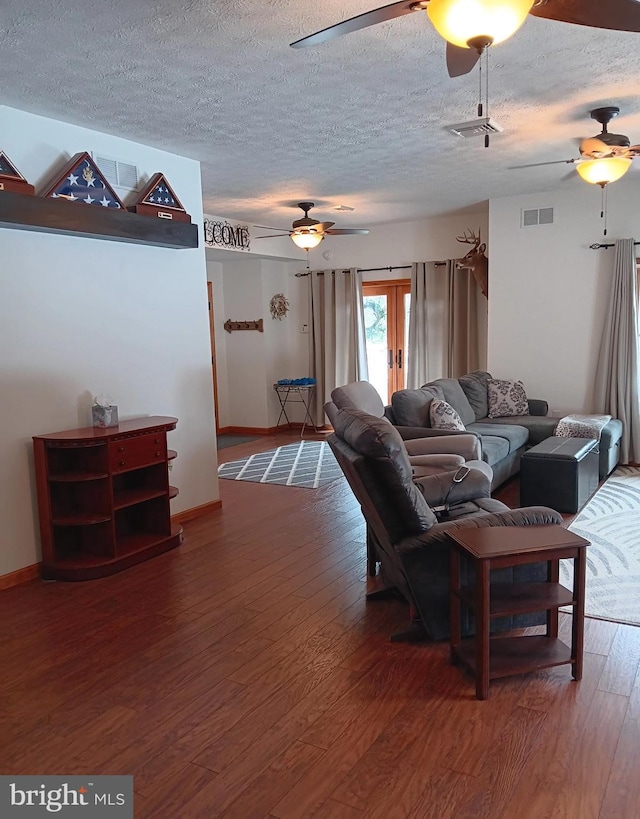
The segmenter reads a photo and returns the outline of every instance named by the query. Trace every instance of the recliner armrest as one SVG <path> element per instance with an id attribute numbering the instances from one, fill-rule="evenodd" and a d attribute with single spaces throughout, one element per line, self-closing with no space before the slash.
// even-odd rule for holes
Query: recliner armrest
<path id="1" fill-rule="evenodd" d="M 546 416 L 548 413 L 548 401 L 541 399 L 528 399 L 529 415 L 536 416 Z"/>
<path id="2" fill-rule="evenodd" d="M 491 477 L 481 470 L 472 468 L 463 480 L 458 483 L 454 483 L 453 479 L 456 474 L 457 470 L 450 471 L 423 477 L 414 478 L 414 482 L 421 492 L 430 506 L 434 507 L 446 504 L 451 505 L 481 497 L 488 498 L 491 492 Z"/>
<path id="3" fill-rule="evenodd" d="M 405 447 L 410 457 L 422 455 L 443 454 L 461 455 L 465 460 L 481 460 L 481 443 L 479 437 L 471 433 L 461 433 L 457 435 L 441 435 L 409 439 L 404 441 Z"/>
<path id="4" fill-rule="evenodd" d="M 562 515 L 551 508 L 539 506 L 531 506 L 495 513 L 483 513 L 436 524 L 422 534 L 406 539 L 396 546 L 396 552 L 406 554 L 440 543 L 451 544 L 448 534 L 452 529 L 471 528 L 479 528 L 491 526 L 514 526 L 562 524 Z"/>

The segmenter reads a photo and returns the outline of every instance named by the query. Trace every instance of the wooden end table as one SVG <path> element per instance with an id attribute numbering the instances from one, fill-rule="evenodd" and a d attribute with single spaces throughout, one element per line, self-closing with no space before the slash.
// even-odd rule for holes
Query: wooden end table
<path id="1" fill-rule="evenodd" d="M 463 663 L 475 673 L 477 698 L 483 700 L 488 697 L 490 679 L 571 663 L 573 680 L 581 680 L 583 659 L 584 605 L 587 540 L 558 525 L 533 525 L 458 529 L 448 533 L 454 542 L 450 558 L 450 648 L 452 664 Z M 545 635 L 508 637 L 490 635 L 490 622 L 494 618 L 546 610 L 548 614 Z M 547 581 L 490 584 L 490 570 L 547 561 Z M 562 606 L 573 606 L 572 639 L 570 648 L 558 638 L 558 609 Z M 461 640 L 461 616 L 463 603 L 474 611 L 476 623 L 476 637 Z M 574 559 L 574 576 L 573 591 L 559 584 L 559 559 Z M 475 586 L 461 586 L 461 555 L 463 551 L 475 568 Z"/>

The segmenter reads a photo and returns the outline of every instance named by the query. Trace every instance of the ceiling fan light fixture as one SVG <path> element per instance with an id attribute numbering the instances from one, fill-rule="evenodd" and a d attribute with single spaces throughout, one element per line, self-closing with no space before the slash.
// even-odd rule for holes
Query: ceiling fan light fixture
<path id="1" fill-rule="evenodd" d="M 430 0 L 426 11 L 433 25 L 443 38 L 454 45 L 464 48 L 476 48 L 480 50 L 483 46 L 502 42 L 514 34 L 523 23 L 534 4 L 534 0 Z"/>
<path id="2" fill-rule="evenodd" d="M 629 169 L 632 163 L 631 158 L 619 157 L 610 157 L 606 158 L 599 158 L 587 160 L 576 164 L 576 169 L 583 180 L 591 184 L 596 184 L 602 187 L 623 177 Z"/>
<path id="3" fill-rule="evenodd" d="M 298 229 L 291 234 L 292 241 L 299 247 L 306 250 L 312 249 L 318 246 L 325 236 L 323 234 L 310 229 Z"/>

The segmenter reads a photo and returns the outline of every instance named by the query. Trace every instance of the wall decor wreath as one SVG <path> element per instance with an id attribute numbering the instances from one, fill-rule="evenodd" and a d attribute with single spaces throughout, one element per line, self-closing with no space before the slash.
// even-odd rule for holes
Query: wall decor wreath
<path id="1" fill-rule="evenodd" d="M 282 318 L 286 316 L 289 309 L 289 303 L 284 294 L 280 293 L 273 296 L 270 302 L 270 312 L 273 319 L 282 320 Z"/>

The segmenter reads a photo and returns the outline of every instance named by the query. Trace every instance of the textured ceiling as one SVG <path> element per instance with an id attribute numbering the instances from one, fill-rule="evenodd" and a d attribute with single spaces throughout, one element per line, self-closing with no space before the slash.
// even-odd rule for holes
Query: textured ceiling
<path id="1" fill-rule="evenodd" d="M 321 4 L 299 0 L 47 0 L 4 0 L 0 14 L 2 103 L 145 143 L 202 161 L 205 211 L 248 221 L 286 226 L 299 215 L 290 205 L 304 198 L 319 203 L 314 216 L 330 216 L 332 206 L 343 203 L 356 209 L 333 217 L 339 226 L 364 226 L 469 209 L 492 197 L 586 184 L 566 165 L 508 171 L 508 166 L 577 156 L 578 138 L 598 133 L 599 125 L 588 117 L 591 107 L 619 104 L 623 112 L 610 128 L 640 143 L 640 34 L 610 32 L 531 18 L 511 40 L 491 50 L 490 113 L 505 130 L 485 149 L 480 138 L 464 140 L 445 132 L 444 125 L 475 118 L 478 73 L 453 80 L 446 77 L 444 45 L 423 13 L 412 14 L 305 50 L 290 49 L 289 42 L 384 3 L 373 0 L 324 0 Z M 630 173 L 640 180 L 640 159 Z"/>

